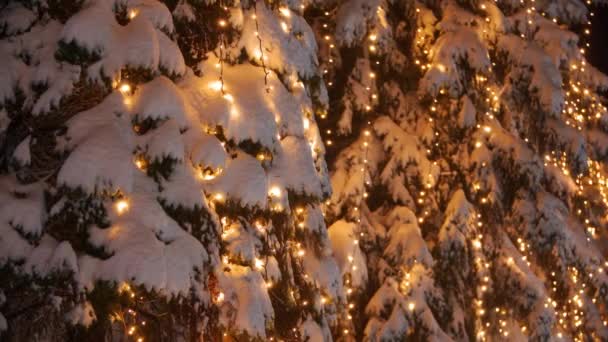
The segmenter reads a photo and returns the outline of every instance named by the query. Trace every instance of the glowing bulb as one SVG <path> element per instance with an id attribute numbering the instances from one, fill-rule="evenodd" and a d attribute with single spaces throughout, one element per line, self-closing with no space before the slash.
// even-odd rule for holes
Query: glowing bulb
<path id="1" fill-rule="evenodd" d="M 229 102 L 234 102 L 234 97 L 230 94 L 225 94 L 224 93 L 223 98 Z"/>
<path id="2" fill-rule="evenodd" d="M 124 83 L 120 85 L 119 90 L 123 95 L 127 95 L 130 94 L 131 90 L 131 86 L 129 84 L 125 83 Z"/>
<path id="3" fill-rule="evenodd" d="M 218 21 L 218 25 L 221 27 L 225 27 L 227 24 L 225 20 L 222 19 Z"/>
<path id="4" fill-rule="evenodd" d="M 131 20 L 135 18 L 136 17 L 138 13 L 137 10 L 133 9 L 132 8 L 129 12 L 128 16 Z"/>
<path id="5" fill-rule="evenodd" d="M 274 186 L 270 188 L 269 193 L 268 191 L 269 196 L 274 197 L 280 197 L 281 195 L 281 190 L 278 186 Z"/>
<path id="6" fill-rule="evenodd" d="M 258 270 L 262 270 L 264 267 L 264 263 L 261 259 L 255 258 L 254 262 L 255 266 Z"/>
<path id="7" fill-rule="evenodd" d="M 216 299 L 217 302 L 222 302 L 225 298 L 225 296 L 223 292 L 219 292 Z"/>
<path id="8" fill-rule="evenodd" d="M 220 91 L 222 88 L 222 82 L 218 80 L 216 81 L 210 82 L 208 85 L 209 88 L 216 91 Z"/>
<path id="9" fill-rule="evenodd" d="M 408 309 L 411 311 L 413 311 L 415 308 L 415 304 L 414 302 L 410 302 L 408 305 Z"/>
<path id="10" fill-rule="evenodd" d="M 281 14 L 283 16 L 287 18 L 290 17 L 291 14 L 289 8 L 285 7 L 281 7 L 280 6 L 279 11 Z"/>
<path id="11" fill-rule="evenodd" d="M 215 199 L 213 200 L 219 201 L 223 201 L 224 199 L 224 195 L 221 193 L 216 193 L 213 198 Z"/>
<path id="12" fill-rule="evenodd" d="M 143 170 L 145 166 L 145 162 L 144 161 L 140 159 L 136 159 L 135 164 L 138 169 Z"/>
<path id="13" fill-rule="evenodd" d="M 280 24 L 284 32 L 287 33 L 289 30 L 288 25 L 284 22 L 282 20 Z"/>
<path id="14" fill-rule="evenodd" d="M 116 204 L 116 209 L 119 215 L 120 214 L 121 214 L 128 210 L 129 205 L 127 201 L 125 200 L 119 200 Z"/>
<path id="15" fill-rule="evenodd" d="M 308 118 L 304 118 L 303 121 L 303 126 L 305 130 L 308 130 L 310 126 L 310 120 Z"/>

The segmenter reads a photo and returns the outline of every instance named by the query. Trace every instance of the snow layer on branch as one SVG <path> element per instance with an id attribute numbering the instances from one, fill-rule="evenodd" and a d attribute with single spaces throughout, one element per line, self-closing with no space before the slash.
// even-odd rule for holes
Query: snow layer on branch
<path id="1" fill-rule="evenodd" d="M 321 327 L 309 316 L 300 326 L 300 332 L 301 336 L 304 340 L 313 341 L 323 341 L 328 340 L 329 336 L 325 335 Z"/>
<path id="2" fill-rule="evenodd" d="M 277 133 L 282 136 L 291 135 L 302 137 L 304 133 L 302 108 L 299 101 L 283 85 L 275 74 L 271 72 L 267 77 L 270 93 L 266 93 L 265 76 L 262 68 L 247 64 L 231 66 L 224 66 L 223 78 L 225 95 L 221 91 L 222 86 L 219 70 L 216 66 L 218 61 L 214 58 L 210 58 L 200 66 L 205 76 L 199 78 L 189 74 L 181 85 L 195 110 L 199 113 L 202 121 L 212 126 L 222 126 L 226 137 L 238 144 L 245 141 L 251 141 L 271 150 L 277 149 Z"/>
<path id="3" fill-rule="evenodd" d="M 206 184 L 205 188 L 210 191 L 217 193 L 221 193 L 229 199 L 237 202 L 246 207 L 260 206 L 260 208 L 265 208 L 267 204 L 268 190 L 268 181 L 264 170 L 258 160 L 244 153 L 239 153 L 235 158 L 230 160 L 227 164 L 226 170 L 215 179 Z"/>
<path id="4" fill-rule="evenodd" d="M 154 129 L 149 131 L 145 135 L 137 136 L 137 145 L 139 149 L 143 150 L 150 160 L 160 162 L 168 158 L 180 162 L 184 160 L 185 156 L 185 149 L 178 125 L 175 120 L 167 120 Z"/>
<path id="5" fill-rule="evenodd" d="M 49 235 L 45 233 L 37 246 L 33 249 L 31 254 L 27 258 L 23 268 L 29 273 L 43 277 L 51 274 L 52 272 L 66 270 L 77 273 L 78 271 L 77 257 L 69 242 L 65 241 L 59 242 Z"/>
<path id="6" fill-rule="evenodd" d="M 383 181 L 390 179 L 402 169 L 406 168 L 411 162 L 416 165 L 420 181 L 424 184 L 433 186 L 438 178 L 440 169 L 438 165 L 436 165 L 427 159 L 425 151 L 420 144 L 417 137 L 406 133 L 388 117 L 383 116 L 374 121 L 374 129 L 382 138 L 383 145 L 385 150 L 393 152 L 382 172 L 381 177 Z"/>
<path id="7" fill-rule="evenodd" d="M 37 184 L 23 185 L 19 184 L 16 178 L 9 176 L 2 176 L 0 179 L 0 222 L 18 229 L 19 231 L 28 236 L 38 237 L 42 234 L 44 223 L 46 219 L 44 193 L 41 184 Z"/>
<path id="8" fill-rule="evenodd" d="M 93 307 L 89 301 L 85 301 L 84 303 L 80 303 L 75 306 L 72 310 L 67 313 L 65 317 L 67 321 L 74 325 L 81 325 L 85 327 L 89 327 L 97 318 L 94 311 Z"/>
<path id="9" fill-rule="evenodd" d="M 180 129 L 184 129 L 192 125 L 197 119 L 196 114 L 191 109 L 179 88 L 170 80 L 164 76 L 160 76 L 147 83 L 138 86 L 136 92 L 129 101 L 131 101 L 130 111 L 140 122 L 149 119 L 153 120 L 174 119 L 178 124 Z"/>
<path id="10" fill-rule="evenodd" d="M 377 0 L 349 0 L 342 3 L 338 9 L 336 17 L 336 39 L 339 44 L 345 46 L 351 46 L 362 41 L 367 33 L 367 25 L 375 16 L 381 2 Z"/>
<path id="11" fill-rule="evenodd" d="M 220 141 L 214 136 L 209 134 L 196 132 L 195 142 L 190 153 L 190 159 L 193 165 L 203 170 L 206 168 L 210 168 L 212 170 L 224 169 L 227 162 L 228 156 Z"/>
<path id="12" fill-rule="evenodd" d="M 341 277 L 343 273 L 338 265 L 334 256 L 331 252 L 330 248 L 326 248 L 321 255 L 314 254 L 312 253 L 306 256 L 303 260 L 304 271 L 314 279 L 314 284 L 334 300 L 343 300 L 344 295 Z M 311 248 L 316 248 L 316 246 L 311 246 Z"/>
<path id="13" fill-rule="evenodd" d="M 0 14 L 0 26 L 3 30 L 3 34 L 7 36 L 11 36 L 25 31 L 33 24 L 36 19 L 36 14 L 32 11 L 21 4 L 17 2 L 8 2 L 5 6 Z"/>
<path id="14" fill-rule="evenodd" d="M 410 267 L 413 263 L 418 262 L 428 267 L 432 266 L 433 261 L 432 257 L 423 238 L 414 213 L 406 207 L 395 207 L 386 217 L 388 244 L 384 250 L 384 258 L 396 266 L 403 266 Z"/>
<path id="15" fill-rule="evenodd" d="M 140 67 L 156 71 L 162 68 L 171 74 L 183 74 L 185 70 L 185 63 L 177 45 L 170 40 L 162 31 L 155 27 L 153 22 L 148 18 L 156 20 L 162 17 L 151 13 L 165 7 L 161 5 L 153 5 L 144 8 L 144 15 L 137 15 L 125 26 L 120 25 L 116 22 L 111 1 L 95 0 L 86 3 L 85 8 L 73 16 L 67 21 L 61 34 L 61 40 L 68 43 L 72 42 L 92 53 L 100 54 L 101 59 L 89 67 L 88 71 L 91 78 L 100 82 L 103 76 L 116 80 L 121 69 L 127 65 L 135 68 Z M 168 9 L 162 10 L 168 13 Z"/>
<path id="16" fill-rule="evenodd" d="M 323 196 L 321 178 L 316 171 L 309 144 L 305 139 L 289 136 L 281 140 L 281 148 L 273 160 L 273 166 L 269 174 L 269 180 L 271 184 L 280 184 L 285 188 L 295 193 L 314 197 L 320 200 Z"/>
<path id="17" fill-rule="evenodd" d="M 15 149 L 14 154 L 13 152 L 13 157 L 19 164 L 23 165 L 27 165 L 31 163 L 31 153 L 30 149 L 31 135 L 28 135 Z"/>
<path id="18" fill-rule="evenodd" d="M 463 27 L 456 31 L 449 31 L 442 34 L 430 50 L 429 55 L 432 64 L 420 82 L 420 88 L 432 96 L 436 96 L 442 88 L 447 89 L 452 95 L 458 95 L 464 91 L 463 77 L 460 70 L 459 63 L 465 62 L 475 71 L 485 74 L 491 66 L 489 55 L 485 45 L 481 40 L 478 33 L 471 28 Z"/>
<path id="19" fill-rule="evenodd" d="M 461 99 L 461 105 L 462 107 L 458 115 L 458 123 L 460 128 L 469 128 L 474 126 L 476 122 L 476 109 L 469 97 L 465 95 Z"/>
<path id="20" fill-rule="evenodd" d="M 61 147 L 72 150 L 59 172 L 57 183 L 73 188 L 80 188 L 89 193 L 108 190 L 112 192 L 119 189 L 129 192 L 132 187 L 134 167 L 132 158 L 132 152 L 134 148 L 134 139 L 129 118 L 125 115 L 118 116 L 117 114 L 125 112 L 120 94 L 114 93 L 106 98 L 101 104 L 86 111 L 80 113 L 68 121 L 67 142 Z"/>
<path id="21" fill-rule="evenodd" d="M 375 139 L 369 142 L 368 151 L 368 161 L 367 168 L 369 175 L 362 171 L 364 165 L 364 149 L 363 144 L 365 140 L 364 134 L 361 134 L 359 138 L 348 147 L 341 152 L 336 163 L 336 170 L 331 177 L 331 182 L 333 190 L 331 202 L 336 204 L 335 212 L 340 212 L 344 205 L 356 198 L 362 195 L 365 190 L 364 185 L 369 176 L 376 173 L 377 166 L 385 155 L 382 147 L 379 141 Z"/>
<path id="22" fill-rule="evenodd" d="M 0 67 L 0 76 L 3 81 L 0 90 L 0 102 L 14 98 L 14 89 L 19 89 L 26 96 L 25 107 L 30 108 L 35 115 L 47 112 L 58 105 L 62 97 L 72 92 L 74 83 L 78 80 L 80 72 L 79 66 L 62 63 L 58 63 L 54 58 L 58 42 L 63 26 L 58 22 L 51 20 L 44 24 L 34 26 L 27 32 L 0 43 L 0 54 L 5 62 Z M 39 94 L 31 90 L 34 85 L 44 86 L 44 91 Z M 28 56 L 28 65 L 26 66 L 18 56 Z"/>
<path id="23" fill-rule="evenodd" d="M 244 48 L 250 58 L 260 64 L 263 57 L 265 65 L 281 74 L 298 75 L 305 79 L 309 79 L 318 74 L 316 53 L 317 47 L 312 29 L 300 15 L 293 11 L 283 12 L 281 18 L 266 6 L 264 1 L 255 0 L 255 5 L 243 12 L 242 37 L 233 52 L 235 58 L 240 54 L 240 50 Z M 262 50 L 260 52 L 260 42 L 261 38 Z"/>
<path id="24" fill-rule="evenodd" d="M 159 195 L 165 205 L 172 207 L 180 207 L 192 209 L 207 209 L 207 204 L 204 199 L 203 192 L 195 170 L 189 163 L 178 163 L 167 180 L 161 179 L 161 184 L 162 190 Z"/>
<path id="25" fill-rule="evenodd" d="M 449 202 L 445 211 L 445 217 L 444 222 L 440 229 L 439 238 L 441 242 L 447 243 L 451 246 L 457 245 L 457 248 L 464 249 L 467 245 L 467 239 L 471 238 L 476 231 L 475 222 L 475 211 L 473 205 L 467 201 L 464 192 L 459 188 L 453 195 Z M 450 246 L 444 246 L 447 248 Z"/>
<path id="26" fill-rule="evenodd" d="M 550 56 L 538 45 L 534 42 L 528 42 L 515 35 L 509 34 L 500 37 L 498 41 L 498 49 L 509 54 L 510 61 L 523 68 L 514 75 L 515 80 L 522 78 L 530 81 L 528 89 L 537 95 L 541 108 L 552 116 L 558 116 L 561 112 L 564 101 L 564 96 L 562 92 L 562 78 L 558 66 Z M 529 75 L 526 68 L 532 67 Z"/>
<path id="27" fill-rule="evenodd" d="M 558 18 L 562 21 L 572 24 L 583 23 L 587 21 L 588 10 L 583 1 L 577 0 L 539 0 L 534 4 L 537 9 L 546 13 L 549 18 Z"/>
<path id="28" fill-rule="evenodd" d="M 54 272 L 66 271 L 71 272 L 78 272 L 76 255 L 69 242 L 65 241 L 60 242 L 42 231 L 46 218 L 44 197 L 42 185 L 37 183 L 26 185 L 20 185 L 17 180 L 9 176 L 2 176 L 0 182 L 0 265 L 10 261 L 24 262 L 19 264 L 18 268 L 28 274 L 44 277 Z M 32 243 L 25 238 L 33 238 L 37 243 Z"/>
<path id="29" fill-rule="evenodd" d="M 155 28 L 163 30 L 170 33 L 174 32 L 173 20 L 172 16 L 165 4 L 163 2 L 155 0 L 113 0 L 117 3 L 125 4 L 129 10 L 133 11 L 137 16 L 141 16 L 146 18 L 153 24 Z"/>
<path id="30" fill-rule="evenodd" d="M 235 257 L 244 262 L 250 264 L 254 265 L 254 260 L 258 255 L 257 251 L 262 248 L 262 243 L 253 230 L 239 222 L 236 221 L 229 224 L 223 228 L 222 238 L 225 242 L 230 255 Z"/>
<path id="31" fill-rule="evenodd" d="M 365 255 L 361 250 L 355 241 L 358 239 L 357 225 L 343 220 L 337 221 L 328 228 L 328 233 L 334 255 L 342 276 L 347 273 L 351 275 L 351 282 L 353 287 L 361 287 L 365 285 L 367 281 L 367 268 Z M 353 271 L 353 267 L 356 267 L 356 271 Z"/>
<path id="32" fill-rule="evenodd" d="M 252 270 L 246 266 L 241 266 L 233 264 L 227 264 L 224 269 L 218 272 L 218 277 L 219 285 L 224 294 L 225 299 L 221 306 L 220 323 L 227 327 L 231 326 L 235 326 L 246 331 L 250 336 L 266 339 L 266 327 L 269 326 L 274 318 L 274 313 L 272 305 L 266 289 L 265 283 L 260 273 Z"/>
<path id="33" fill-rule="evenodd" d="M 143 175 L 139 175 L 136 189 L 127 200 L 128 209 L 120 211 L 115 207 L 109 209 L 112 226 L 104 229 L 93 227 L 89 230 L 91 243 L 96 246 L 103 247 L 105 251 L 111 254 L 110 258 L 103 260 L 86 255 L 79 258 L 80 274 L 79 280 L 84 287 L 91 289 L 94 281 L 100 279 L 119 282 L 129 282 L 143 285 L 147 288 L 156 290 L 169 295 L 186 295 L 196 279 L 198 272 L 207 263 L 209 258 L 207 253 L 199 241 L 180 227 L 173 219 L 166 215 L 163 209 L 156 200 L 155 186 Z"/>
<path id="34" fill-rule="evenodd" d="M 500 155 L 514 165 L 513 169 L 508 171 L 514 172 L 526 178 L 530 187 L 534 187 L 539 183 L 542 178 L 542 165 L 540 159 L 535 155 L 534 151 L 527 146 L 525 142 L 507 131 L 501 127 L 499 121 L 492 121 L 490 125 L 491 131 L 489 138 L 489 143 L 495 148 L 494 152 L 494 156 Z"/>

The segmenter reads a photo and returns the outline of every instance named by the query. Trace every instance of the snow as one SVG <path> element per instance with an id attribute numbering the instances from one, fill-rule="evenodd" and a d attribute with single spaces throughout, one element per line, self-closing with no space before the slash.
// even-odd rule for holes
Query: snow
<path id="1" fill-rule="evenodd" d="M 336 16 L 336 28 L 335 30 L 336 40 L 340 45 L 347 46 L 351 46 L 362 41 L 367 33 L 367 27 L 379 8 L 380 3 L 376 0 L 369 1 L 363 0 L 349 0 L 343 2 L 338 9 Z"/>
<path id="2" fill-rule="evenodd" d="M 142 150 L 151 161 L 160 161 L 168 159 L 181 162 L 185 159 L 185 148 L 178 124 L 175 120 L 167 120 L 154 129 L 149 131 L 145 134 L 137 137 L 137 142 L 138 148 Z"/>
<path id="3" fill-rule="evenodd" d="M 53 272 L 63 271 L 78 272 L 77 257 L 69 242 L 67 241 L 59 242 L 46 233 L 41 239 L 39 243 L 25 261 L 24 268 L 28 273 L 37 275 L 43 277 L 49 275 Z"/>
<path id="4" fill-rule="evenodd" d="M 500 37 L 498 41 L 498 49 L 508 53 L 511 61 L 522 68 L 515 68 L 513 78 L 529 78 L 529 90 L 537 95 L 542 109 L 552 116 L 558 116 L 561 112 L 564 101 L 564 96 L 562 92 L 562 79 L 558 67 L 549 55 L 539 46 L 536 43 L 524 41 L 515 35 L 509 34 Z M 531 68 L 531 75 L 528 75 L 527 68 Z"/>
<path id="5" fill-rule="evenodd" d="M 310 146 L 306 140 L 292 136 L 289 136 L 281 140 L 281 149 L 273 161 L 273 165 L 269 174 L 269 180 L 271 184 L 280 184 L 285 188 L 295 193 L 314 197 L 320 199 L 323 197 L 323 192 L 320 175 L 317 173 L 311 153 Z"/>
<path id="6" fill-rule="evenodd" d="M 159 182 L 162 190 L 159 194 L 159 198 L 163 204 L 172 207 L 181 207 L 191 209 L 201 209 L 206 210 L 208 207 L 204 199 L 203 187 L 201 185 L 195 170 L 188 163 L 178 163 L 167 180 L 163 179 Z"/>
<path id="7" fill-rule="evenodd" d="M 143 285 L 150 290 L 155 290 L 167 295 L 188 294 L 196 279 L 197 275 L 209 260 L 209 256 L 199 241 L 180 227 L 173 219 L 166 215 L 156 199 L 156 195 L 145 176 L 141 174 L 134 192 L 127 198 L 128 208 L 122 213 L 114 206 L 110 207 L 112 225 L 108 228 L 100 228 L 92 227 L 89 231 L 91 244 L 102 248 L 112 256 L 103 260 L 86 255 L 80 256 L 78 261 L 80 270 L 79 279 L 81 286 L 91 290 L 95 280 L 102 279 L 119 283 L 126 282 Z"/>
<path id="8" fill-rule="evenodd" d="M 166 25 L 167 20 L 171 20 L 170 14 L 164 5 L 143 6 L 137 10 L 142 12 L 142 15 L 137 15 L 125 26 L 119 25 L 115 20 L 111 2 L 96 0 L 87 3 L 84 8 L 69 19 L 66 23 L 61 34 L 61 40 L 68 43 L 73 42 L 90 52 L 99 54 L 102 59 L 88 67 L 89 78 L 100 81 L 105 76 L 118 81 L 120 69 L 126 66 L 146 68 L 155 71 L 162 67 L 170 74 L 183 74 L 185 70 L 185 63 L 177 45 L 166 37 L 165 33 L 155 27 L 155 24 Z M 139 4 L 152 4 L 157 2 L 140 1 Z"/>
<path id="9" fill-rule="evenodd" d="M 147 119 L 153 120 L 172 119 L 176 121 L 180 129 L 184 129 L 190 127 L 196 118 L 195 113 L 193 113 L 180 89 L 170 80 L 164 76 L 160 76 L 145 84 L 138 85 L 134 95 L 129 100 L 132 104 L 130 111 L 139 122 L 143 122 Z"/>
<path id="10" fill-rule="evenodd" d="M 394 264 L 409 267 L 414 263 L 418 262 L 428 267 L 432 265 L 433 261 L 432 257 L 423 238 L 414 213 L 406 207 L 396 207 L 386 216 L 386 224 L 388 228 L 387 236 L 389 240 L 388 244 L 384 250 L 384 255 L 385 259 Z"/>
<path id="11" fill-rule="evenodd" d="M 30 146 L 31 137 L 29 134 L 16 148 L 13 154 L 13 158 L 22 165 L 28 165 L 31 163 L 31 159 Z"/>
<path id="12" fill-rule="evenodd" d="M 274 318 L 274 313 L 272 305 L 266 289 L 265 283 L 261 275 L 257 272 L 253 271 L 248 267 L 231 264 L 226 264 L 224 270 L 218 272 L 219 285 L 224 294 L 224 301 L 220 307 L 220 323 L 228 327 L 237 327 L 247 332 L 250 336 L 262 339 L 266 339 L 266 328 Z"/>
<path id="13" fill-rule="evenodd" d="M 12 227 L 16 228 L 23 234 L 27 236 L 39 237 L 43 233 L 43 229 L 47 216 L 45 212 L 45 202 L 42 184 L 37 183 L 26 185 L 21 185 L 13 176 L 0 176 L 0 221 L 3 225 L 3 230 L 8 231 L 13 231 Z M 6 240 L 4 243 L 8 250 L 12 250 L 11 244 L 23 240 L 14 233 L 7 233 Z M 0 239 L 3 239 L 1 234 Z"/>
<path id="14" fill-rule="evenodd" d="M 228 156 L 222 144 L 215 136 L 204 133 L 200 134 L 196 134 L 196 141 L 190 153 L 190 160 L 192 164 L 202 170 L 208 168 L 212 170 L 223 170 L 226 166 Z"/>
<path id="15" fill-rule="evenodd" d="M 306 320 L 301 324 L 300 329 L 300 333 L 301 337 L 305 340 L 312 341 L 324 341 L 325 337 L 321 328 L 312 318 L 311 316 L 308 316 Z"/>
<path id="16" fill-rule="evenodd" d="M 463 27 L 457 31 L 449 31 L 442 34 L 430 50 L 429 55 L 431 62 L 431 66 L 424 76 L 420 83 L 420 89 L 431 96 L 437 96 L 442 88 L 447 90 L 451 95 L 458 95 L 464 91 L 464 85 L 462 77 L 460 73 L 458 64 L 463 61 L 467 62 L 470 68 L 482 74 L 486 74 L 491 65 L 489 54 L 484 43 L 481 40 L 477 32 L 472 29 Z"/>
<path id="17" fill-rule="evenodd" d="M 205 184 L 205 189 L 208 191 L 221 194 L 227 198 L 236 202 L 245 207 L 252 207 L 257 206 L 261 208 L 265 208 L 267 204 L 268 182 L 266 174 L 258 160 L 246 154 L 241 152 L 235 158 L 228 161 L 226 168 L 217 178 L 210 181 Z"/>
<path id="18" fill-rule="evenodd" d="M 180 0 L 175 8 L 173 12 L 173 15 L 177 18 L 181 19 L 185 19 L 189 22 L 195 21 L 196 17 L 194 13 L 194 9 L 189 5 L 187 1 L 183 0 Z"/>
<path id="19" fill-rule="evenodd" d="M 33 24 L 36 19 L 36 14 L 19 3 L 10 2 L 6 4 L 6 6 L 0 16 L 0 27 L 2 27 L 3 35 L 10 36 L 26 31 Z"/>
<path id="20" fill-rule="evenodd" d="M 222 240 L 226 243 L 226 247 L 230 255 L 248 264 L 255 265 L 254 259 L 258 257 L 258 252 L 256 252 L 262 248 L 262 243 L 251 228 L 245 226 L 236 220 L 223 228 Z"/>
<path id="21" fill-rule="evenodd" d="M 128 11 L 133 11 L 138 16 L 144 17 L 152 23 L 155 28 L 171 33 L 174 31 L 173 23 L 173 19 L 171 14 L 166 6 L 163 2 L 154 0 L 118 0 L 126 3 Z"/>
<path id="22" fill-rule="evenodd" d="M 395 175 L 398 169 L 407 167 L 409 163 L 414 162 L 419 170 L 419 178 L 422 183 L 433 186 L 438 178 L 439 172 L 439 167 L 427 159 L 425 151 L 421 146 L 417 137 L 407 134 L 388 117 L 382 116 L 375 121 L 373 126 L 378 135 L 382 136 L 383 145 L 385 150 L 400 152 L 392 154 L 382 172 L 381 178 L 385 180 L 389 179 Z"/>
<path id="23" fill-rule="evenodd" d="M 316 52 L 317 48 L 313 32 L 300 15 L 293 11 L 289 11 L 289 15 L 284 15 L 280 18 L 275 14 L 261 1 L 256 1 L 254 5 L 243 11 L 242 36 L 232 53 L 235 57 L 240 54 L 240 50 L 244 48 L 250 59 L 261 65 L 263 56 L 265 66 L 282 74 L 291 75 L 298 75 L 305 79 L 309 79 L 318 74 Z M 301 34 L 300 38 L 296 38 L 295 32 Z M 260 51 L 260 44 L 258 36 L 262 43 L 262 51 Z M 258 24 L 256 29 L 256 19 Z"/>
<path id="24" fill-rule="evenodd" d="M 113 193 L 117 190 L 130 191 L 132 187 L 134 168 L 131 151 L 133 144 L 133 140 L 128 130 L 116 122 L 101 127 L 92 135 L 82 141 L 70 154 L 59 171 L 57 182 L 71 188 L 79 188 L 89 193 L 108 191 Z"/>
<path id="25" fill-rule="evenodd" d="M 472 102 L 469 97 L 465 95 L 461 100 L 461 109 L 458 115 L 458 123 L 460 128 L 469 128 L 474 126 L 476 122 L 476 110 Z"/>
<path id="26" fill-rule="evenodd" d="M 285 87 L 274 73 L 270 73 L 267 78 L 270 93 L 266 92 L 263 69 L 252 65 L 242 64 L 224 68 L 223 75 L 225 95 L 221 93 L 220 70 L 216 67 L 217 59 L 210 58 L 199 67 L 203 72 L 203 78 L 198 78 L 189 74 L 181 85 L 194 110 L 199 113 L 200 119 L 212 127 L 221 125 L 226 138 L 237 144 L 247 141 L 258 143 L 272 151 L 279 147 L 277 135 L 283 136 L 292 135 L 301 137 L 304 133 L 303 124 L 303 116 L 301 104 L 293 94 L 289 93 Z"/>
<path id="27" fill-rule="evenodd" d="M 358 238 L 357 225 L 343 220 L 339 220 L 332 224 L 328 229 L 328 235 L 331 242 L 331 246 L 336 260 L 342 276 L 350 273 L 352 286 L 356 288 L 363 287 L 366 283 L 368 278 L 365 254 L 361 250 L 355 241 Z"/>
<path id="28" fill-rule="evenodd" d="M 399 287 L 394 278 L 388 277 L 376 291 L 372 297 L 368 302 L 365 309 L 365 313 L 370 316 L 381 316 L 383 312 L 386 312 L 387 307 L 391 308 L 390 307 L 399 301 L 402 295 L 399 291 Z"/>
<path id="29" fill-rule="evenodd" d="M 342 283 L 342 276 L 343 274 L 337 263 L 336 258 L 331 253 L 326 251 L 325 255 L 316 255 L 316 253 L 308 253 L 303 260 L 304 273 L 309 275 L 310 280 L 326 294 L 335 300 L 343 300 L 344 294 Z M 363 277 L 362 273 L 365 269 L 359 269 L 363 271 L 356 273 L 358 274 L 352 278 Z M 310 249 L 318 248 L 318 246 L 311 246 Z M 327 250 L 329 250 L 328 244 L 324 244 Z M 352 272 L 351 277 L 354 272 Z"/>
<path id="30" fill-rule="evenodd" d="M 7 222 L 0 222 L 0 245 L 2 252 L 0 255 L 0 264 L 3 265 L 11 261 L 19 261 L 24 259 L 32 251 L 33 247 Z"/>
<path id="31" fill-rule="evenodd" d="M 72 310 L 67 313 L 65 317 L 67 321 L 74 325 L 81 325 L 85 327 L 89 327 L 93 322 L 97 320 L 93 307 L 89 301 L 85 301 L 85 302 L 77 304 Z"/>
<path id="32" fill-rule="evenodd" d="M 61 24 L 52 20 L 43 24 L 35 25 L 28 31 L 9 40 L 3 40 L 0 44 L 0 53 L 6 61 L 0 71 L 3 80 L 0 92 L 0 100 L 4 101 L 15 98 L 14 89 L 20 90 L 26 97 L 25 106 L 30 109 L 34 115 L 45 113 L 58 106 L 61 99 L 73 91 L 73 84 L 78 81 L 80 70 L 79 66 L 56 62 L 54 57 L 62 28 Z M 44 85 L 45 89 L 40 95 L 31 90 L 32 85 Z M 16 56 L 28 55 L 29 63 L 28 66 Z M 27 22 L 27 14 L 23 22 Z"/>

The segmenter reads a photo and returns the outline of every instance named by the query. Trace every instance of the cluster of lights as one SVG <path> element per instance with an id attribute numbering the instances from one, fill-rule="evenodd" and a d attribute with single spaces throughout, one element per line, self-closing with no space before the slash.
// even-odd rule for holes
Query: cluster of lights
<path id="1" fill-rule="evenodd" d="M 146 321 L 138 317 L 137 312 L 131 309 L 120 310 L 111 314 L 110 318 L 112 322 L 116 321 L 121 322 L 124 327 L 128 339 L 135 342 L 144 342 L 144 338 L 141 335 L 143 329 L 146 325 Z M 129 299 L 135 303 L 137 303 L 138 299 L 136 294 L 129 284 L 123 282 L 119 287 L 118 291 L 120 295 L 126 294 Z M 143 297 L 139 297 L 139 300 L 143 300 Z"/>

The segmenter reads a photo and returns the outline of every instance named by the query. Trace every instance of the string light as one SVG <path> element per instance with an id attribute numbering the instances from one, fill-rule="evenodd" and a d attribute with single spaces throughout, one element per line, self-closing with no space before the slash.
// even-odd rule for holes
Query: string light
<path id="1" fill-rule="evenodd" d="M 123 199 L 116 202 L 115 207 L 118 214 L 120 215 L 127 211 L 129 207 L 129 204 L 127 200 L 126 200 Z"/>

